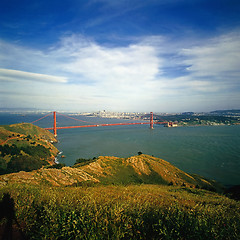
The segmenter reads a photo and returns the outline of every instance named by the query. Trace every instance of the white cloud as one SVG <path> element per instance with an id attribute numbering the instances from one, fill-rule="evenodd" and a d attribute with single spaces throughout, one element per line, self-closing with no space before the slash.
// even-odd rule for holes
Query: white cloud
<path id="1" fill-rule="evenodd" d="M 205 42 L 200 46 L 193 47 L 189 49 L 182 50 L 182 53 L 186 58 L 183 63 L 190 66 L 187 69 L 191 74 L 197 77 L 214 77 L 217 79 L 225 77 L 236 77 L 240 77 L 240 34 L 237 32 L 217 37 L 208 41 L 210 42 Z"/>
<path id="2" fill-rule="evenodd" d="M 78 74 L 91 82 L 104 84 L 105 87 L 110 86 L 118 89 L 124 87 L 124 88 L 138 85 L 138 88 L 142 86 L 138 84 L 144 84 L 145 82 L 153 80 L 159 72 L 160 60 L 156 55 L 154 48 L 147 46 L 140 46 L 134 45 L 123 48 L 113 48 L 115 49 L 105 48 L 95 44 L 92 44 L 87 47 L 80 48 L 75 52 L 74 57 L 71 62 L 64 65 L 63 68 L 66 72 Z"/>
<path id="3" fill-rule="evenodd" d="M 51 83 L 55 83 L 59 82 L 62 83 L 66 83 L 67 81 L 67 79 L 63 77 L 54 76 L 43 74 L 33 73 L 15 70 L 9 69 L 1 69 L 0 67 L 0 80 L 5 81 L 35 81 Z"/>
<path id="4" fill-rule="evenodd" d="M 50 56 L 56 56 L 59 58 L 67 59 L 67 61 L 60 64 L 61 68 L 67 76 L 71 76 L 71 83 L 89 86 L 95 90 L 88 93 L 93 96 L 92 92 L 98 91 L 98 94 L 112 99 L 117 98 L 121 101 L 126 98 L 131 99 L 144 99 L 150 95 L 146 92 L 152 90 L 150 86 L 156 78 L 156 75 L 161 75 L 161 58 L 157 57 L 157 52 L 153 46 L 138 44 L 131 45 L 124 47 L 116 47 L 112 48 L 100 45 L 81 36 L 73 36 L 62 39 L 60 47 L 51 51 Z"/>
<path id="5" fill-rule="evenodd" d="M 148 110 L 163 111 L 169 107 L 177 110 L 178 106 L 182 108 L 185 104 L 189 106 L 205 104 L 217 105 L 224 98 L 229 95 L 227 100 L 231 106 L 236 105 L 236 100 L 239 87 L 240 38 L 238 32 L 218 37 L 202 43 L 197 46 L 186 46 L 184 42 L 176 44 L 160 36 L 153 36 L 145 37 L 130 45 L 123 47 L 108 47 L 97 43 L 82 36 L 74 35 L 63 38 L 55 47 L 42 51 L 27 48 L 3 42 L 0 42 L 1 47 L 5 51 L 0 51 L 0 61 L 1 67 L 0 71 L 1 89 L 8 93 L 9 98 L 4 97 L 5 101 L 16 101 L 11 104 L 18 104 L 23 97 L 25 103 L 42 105 L 54 108 L 77 109 L 93 110 L 102 109 L 142 111 Z M 187 102 L 187 98 L 192 100 Z"/>

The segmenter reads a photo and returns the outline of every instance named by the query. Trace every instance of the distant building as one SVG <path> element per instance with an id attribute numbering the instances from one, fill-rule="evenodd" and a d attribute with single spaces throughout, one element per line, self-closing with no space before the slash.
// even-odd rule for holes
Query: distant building
<path id="1" fill-rule="evenodd" d="M 178 126 L 177 123 L 169 122 L 165 124 L 165 127 L 177 127 Z"/>

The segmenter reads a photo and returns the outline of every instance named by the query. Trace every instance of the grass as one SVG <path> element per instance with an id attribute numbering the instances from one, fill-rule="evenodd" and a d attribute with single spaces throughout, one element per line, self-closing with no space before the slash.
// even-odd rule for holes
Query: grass
<path id="1" fill-rule="evenodd" d="M 50 132 L 43 129 L 39 127 L 29 123 L 18 123 L 20 124 L 5 125 L 1 125 L 0 127 L 3 129 L 7 130 L 7 131 L 21 134 L 31 136 L 29 137 L 39 136 L 43 136 L 47 139 L 50 140 L 54 140 L 53 134 L 50 133 Z"/>
<path id="2" fill-rule="evenodd" d="M 59 151 L 49 142 L 56 142 L 56 140 L 53 134 L 46 130 L 29 123 L 18 123 L 20 124 L 4 125 L 0 125 L 0 143 L 1 145 L 5 144 L 9 144 L 10 145 L 15 144 L 18 146 L 26 146 L 30 144 L 36 145 L 39 144 L 43 145 L 48 148 L 51 148 L 55 155 Z"/>
<path id="3" fill-rule="evenodd" d="M 206 179 L 200 176 L 192 174 L 188 174 L 184 172 L 172 165 L 168 162 L 161 159 L 150 156 L 148 155 L 142 154 L 139 156 L 133 156 L 129 158 L 122 158 L 105 156 L 101 156 L 93 160 L 89 160 L 81 159 L 80 158 L 81 162 L 73 166 L 78 168 L 78 167 L 89 174 L 100 180 L 101 183 L 108 184 L 143 184 L 154 184 L 175 185 L 201 188 L 205 189 L 219 192 L 223 192 L 223 186 L 222 186 L 214 181 Z"/>
<path id="4" fill-rule="evenodd" d="M 183 187 L 154 185 L 104 186 L 101 185 L 93 187 L 47 187 L 15 184 L 6 186 L 0 189 L 0 200 L 4 193 L 8 192 L 15 201 L 16 217 L 27 236 L 31 239 L 240 239 L 240 203 L 218 194 L 204 190 L 187 188 Z"/>

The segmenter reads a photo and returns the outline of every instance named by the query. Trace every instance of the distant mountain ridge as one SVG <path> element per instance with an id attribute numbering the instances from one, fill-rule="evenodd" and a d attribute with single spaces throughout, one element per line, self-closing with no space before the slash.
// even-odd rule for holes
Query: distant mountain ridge
<path id="1" fill-rule="evenodd" d="M 240 114 L 240 109 L 233 109 L 231 110 L 217 110 L 209 112 L 212 114 L 221 115 L 231 115 Z"/>

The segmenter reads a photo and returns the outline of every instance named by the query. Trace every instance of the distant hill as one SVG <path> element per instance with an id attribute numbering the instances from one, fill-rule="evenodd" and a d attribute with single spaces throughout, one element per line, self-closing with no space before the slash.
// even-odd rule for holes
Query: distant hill
<path id="1" fill-rule="evenodd" d="M 44 184 L 55 186 L 75 186 L 89 184 L 112 184 L 116 185 L 137 184 L 153 184 L 170 185 L 183 186 L 195 188 L 202 188 L 210 190 L 219 191 L 223 188 L 214 181 L 208 180 L 196 175 L 187 174 L 174 166 L 168 162 L 158 158 L 143 154 L 142 155 L 134 156 L 129 158 L 107 157 L 101 156 L 94 161 L 83 166 L 77 164 L 73 167 L 64 167 L 61 169 L 48 169 L 44 168 L 30 172 L 23 172 L 6 175 L 0 177 L 0 183 L 4 186 L 7 182 L 15 183 L 13 182 L 22 183 L 30 183 L 35 185 Z"/>
<path id="2" fill-rule="evenodd" d="M 234 110 L 220 110 L 212 111 L 209 113 L 216 115 L 221 115 L 219 116 L 226 115 L 234 115 L 232 116 L 236 115 L 240 115 L 240 109 L 236 109 Z"/>
<path id="3" fill-rule="evenodd" d="M 56 142 L 54 135 L 48 131 L 29 123 L 19 123 L 21 124 L 3 125 L 0 126 L 0 174 L 12 172 L 25 171 L 29 171 L 40 168 L 43 165 L 53 164 L 58 151 L 56 147 L 52 143 Z"/>

